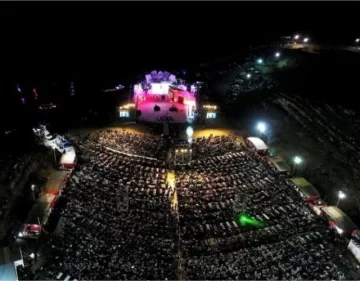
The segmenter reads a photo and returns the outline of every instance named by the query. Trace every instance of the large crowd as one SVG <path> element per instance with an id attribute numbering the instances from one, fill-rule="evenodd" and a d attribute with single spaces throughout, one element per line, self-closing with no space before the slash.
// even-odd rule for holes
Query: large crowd
<path id="1" fill-rule="evenodd" d="M 176 179 L 179 201 L 181 243 L 185 257 L 187 279 L 193 280 L 204 279 L 216 280 L 251 279 L 287 279 L 307 280 L 314 279 L 340 279 L 344 277 L 344 273 L 338 266 L 336 259 L 340 257 L 337 248 L 341 244 L 337 235 L 329 229 L 323 219 L 310 212 L 297 192 L 285 182 L 284 177 L 273 171 L 261 157 L 256 157 L 248 150 L 205 159 L 193 161 L 191 170 L 178 172 Z M 263 223 L 264 227 L 242 225 L 236 217 L 243 213 Z"/>
<path id="2" fill-rule="evenodd" d="M 47 276 L 54 279 L 61 272 L 79 280 L 84 279 L 90 280 L 111 279 L 131 280 L 158 279 L 176 279 L 176 251 L 175 244 L 176 230 L 174 221 L 175 217 L 170 211 L 171 190 L 167 189 L 166 172 L 163 162 L 155 160 L 121 154 L 110 151 L 90 141 L 80 144 L 81 151 L 79 167 L 73 172 L 70 182 L 63 195 L 67 202 L 61 214 L 62 230 L 58 239 L 52 241 L 51 246 L 58 253 L 58 258 L 47 270 Z"/>
<path id="3" fill-rule="evenodd" d="M 126 153 L 148 157 L 160 159 L 164 159 L 166 156 L 166 143 L 165 139 L 157 135 L 143 134 L 136 133 L 126 132 L 126 130 L 100 130 L 92 135 L 91 138 L 94 141 L 104 146 Z"/>
<path id="4" fill-rule="evenodd" d="M 79 280 L 174 280 L 180 278 L 191 280 L 205 279 L 209 280 L 254 279 L 308 280 L 343 279 L 348 277 L 346 267 L 353 264 L 342 251 L 345 247 L 341 238 L 328 227 L 324 219 L 312 213 L 296 190 L 287 183 L 285 176 L 277 173 L 265 159 L 238 143 L 235 136 L 201 138 L 193 141 L 192 146 L 194 158 L 190 166 L 176 170 L 175 187 L 167 181 L 168 170 L 164 160 L 151 158 L 159 154 L 160 141 L 156 142 L 156 137 L 144 137 L 123 132 L 102 131 L 77 143 L 78 164 L 62 194 L 62 203 L 59 208 L 60 222 L 53 238 L 48 241 L 52 259 L 42 269 L 48 278 L 55 279 L 60 275 Z M 249 218 L 261 222 L 261 226 L 242 224 L 237 215 L 246 214 Z M 153 142 L 143 150 L 142 145 L 148 140 Z"/>
<path id="5" fill-rule="evenodd" d="M 222 155 L 227 152 L 234 150 L 236 146 L 236 136 L 233 134 L 228 134 L 230 135 L 216 136 L 210 135 L 209 137 L 205 137 L 197 138 L 192 142 L 193 158 L 195 160 L 200 158 L 217 156 Z"/>

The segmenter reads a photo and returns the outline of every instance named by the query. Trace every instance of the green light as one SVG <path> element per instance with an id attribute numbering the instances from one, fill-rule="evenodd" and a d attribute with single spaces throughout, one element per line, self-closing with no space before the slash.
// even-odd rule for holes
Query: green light
<path id="1" fill-rule="evenodd" d="M 238 222 L 243 226 L 247 226 L 248 225 L 256 227 L 264 227 L 264 223 L 255 219 L 251 218 L 246 214 L 243 213 L 243 214 L 238 215 L 237 218 Z"/>

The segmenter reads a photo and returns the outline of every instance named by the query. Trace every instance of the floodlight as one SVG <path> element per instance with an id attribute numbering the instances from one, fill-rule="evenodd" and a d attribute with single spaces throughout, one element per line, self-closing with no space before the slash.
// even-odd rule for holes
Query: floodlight
<path id="1" fill-rule="evenodd" d="M 296 156 L 295 156 L 294 160 L 295 164 L 299 164 L 303 161 L 302 160 L 300 157 Z"/>
<path id="2" fill-rule="evenodd" d="M 342 191 L 339 191 L 338 195 L 339 199 L 343 199 L 346 198 L 345 192 L 344 194 Z"/>
<path id="3" fill-rule="evenodd" d="M 258 122 L 257 129 L 262 133 L 264 133 L 266 129 L 266 125 L 264 123 L 260 122 L 259 124 Z"/>

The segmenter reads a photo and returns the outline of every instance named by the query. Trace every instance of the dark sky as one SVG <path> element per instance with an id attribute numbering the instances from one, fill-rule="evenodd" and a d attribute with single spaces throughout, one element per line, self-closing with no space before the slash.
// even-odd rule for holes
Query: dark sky
<path id="1" fill-rule="evenodd" d="M 335 37 L 343 41 L 352 40 L 356 33 L 360 33 L 358 15 L 359 3 L 314 3 L 298 2 L 293 4 L 288 2 L 218 3 L 207 2 L 177 3 L 164 3 L 160 2 L 148 3 L 109 3 L 105 4 L 81 3 L 69 3 L 28 3 L 12 5 L 5 5 L 1 8 L 2 28 L 0 53 L 1 59 L 0 68 L 2 79 L 35 78 L 49 78 L 54 77 L 66 79 L 70 77 L 86 77 L 117 76 L 123 73 L 135 73 L 144 68 L 181 67 L 221 54 L 235 51 L 244 46 L 274 39 L 283 34 L 291 34 L 297 31 L 304 31 L 321 40 Z"/>
<path id="2" fill-rule="evenodd" d="M 184 69 L 207 59 L 241 50 L 247 46 L 276 39 L 281 35 L 290 35 L 296 32 L 308 33 L 312 41 L 337 41 L 341 43 L 353 42 L 354 38 L 360 35 L 358 11 L 360 7 L 359 3 L 303 2 L 252 2 L 247 3 L 183 2 L 172 3 L 168 2 L 89 3 L 81 2 L 52 3 L 38 2 L 0 3 L 0 93 L 1 97 L 0 110 L 0 125 L 13 119 L 25 120 L 30 115 L 20 103 L 15 84 L 19 83 L 29 96 L 33 87 L 37 87 L 42 97 L 47 96 L 50 100 L 55 95 L 68 94 L 68 80 L 76 80 L 78 87 L 78 91 L 93 98 L 93 103 L 97 102 L 99 92 L 93 89 L 99 89 L 106 83 L 121 83 L 125 78 L 154 69 L 163 70 Z"/>

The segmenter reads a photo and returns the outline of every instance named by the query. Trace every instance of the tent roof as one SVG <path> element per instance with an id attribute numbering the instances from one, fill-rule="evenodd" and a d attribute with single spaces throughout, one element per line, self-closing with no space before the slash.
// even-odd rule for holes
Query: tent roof
<path id="1" fill-rule="evenodd" d="M 308 197 L 313 196 L 320 197 L 320 195 L 319 193 L 312 184 L 308 182 L 305 178 L 301 177 L 296 177 L 298 178 L 291 178 L 290 181 L 292 181 L 304 194 L 304 195 Z"/>
<path id="2" fill-rule="evenodd" d="M 61 156 L 60 163 L 63 164 L 73 164 L 73 163 L 75 159 L 76 155 L 75 151 L 73 147 L 69 147 L 71 148 L 67 149 L 65 153 Z"/>
<path id="3" fill-rule="evenodd" d="M 256 150 L 267 150 L 268 148 L 266 144 L 265 145 L 264 141 L 259 138 L 255 137 L 248 137 L 247 140 L 249 141 L 255 146 Z"/>
<path id="4" fill-rule="evenodd" d="M 352 220 L 336 206 L 328 206 L 323 208 L 323 211 L 335 222 L 337 226 L 341 228 L 343 231 L 348 233 L 353 231 L 354 230 L 358 229 L 358 228 Z"/>
<path id="5" fill-rule="evenodd" d="M 290 167 L 285 161 L 282 157 L 278 156 L 274 156 L 269 158 L 272 163 L 276 168 L 279 172 L 283 172 L 290 171 Z"/>
<path id="6" fill-rule="evenodd" d="M 14 263 L 7 263 L 9 264 L 0 265 L 0 281 L 17 281 L 18 279 L 16 269 Z"/>

